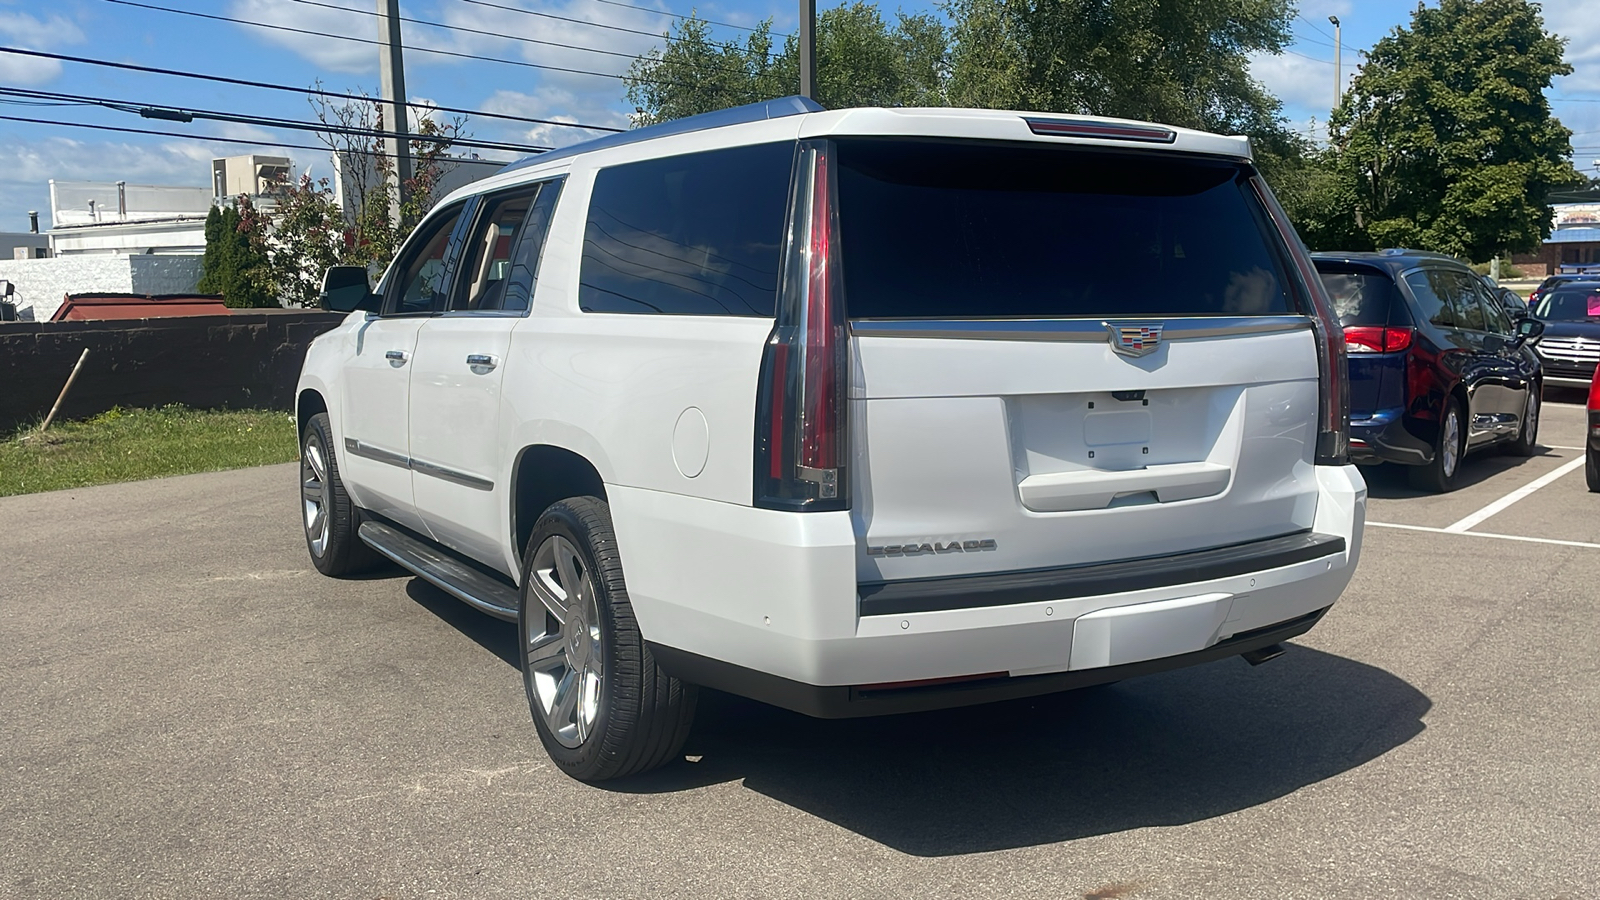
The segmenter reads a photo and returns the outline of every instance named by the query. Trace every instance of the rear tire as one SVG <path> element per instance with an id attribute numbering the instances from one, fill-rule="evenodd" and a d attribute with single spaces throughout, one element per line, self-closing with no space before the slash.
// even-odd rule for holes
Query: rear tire
<path id="1" fill-rule="evenodd" d="M 1460 402 L 1452 396 L 1447 402 L 1441 419 L 1434 447 L 1433 459 L 1427 465 L 1411 467 L 1408 474 L 1411 485 L 1416 489 L 1437 493 L 1451 492 L 1457 485 L 1459 472 L 1465 448 L 1465 439 Z"/>
<path id="2" fill-rule="evenodd" d="M 346 491 L 338 471 L 329 416 L 325 412 L 314 415 L 307 423 L 302 441 L 300 473 L 302 490 L 301 517 L 309 554 L 316 569 L 326 576 L 341 577 L 356 574 L 372 569 L 382 562 L 382 557 L 361 541 L 358 535 L 360 515 Z"/>
<path id="3" fill-rule="evenodd" d="M 1530 390 L 1525 406 L 1522 426 L 1516 439 L 1507 446 L 1507 452 L 1512 455 L 1523 457 L 1531 457 L 1538 451 L 1537 434 L 1540 417 L 1540 389 L 1536 383 Z"/>
<path id="4" fill-rule="evenodd" d="M 1600 453 L 1591 447 L 1586 450 L 1586 480 L 1589 491 L 1600 493 Z"/>
<path id="5" fill-rule="evenodd" d="M 560 769 L 580 781 L 596 782 L 643 772 L 663 765 L 678 754 L 692 726 L 698 690 L 661 671 L 643 639 L 631 609 L 607 503 L 595 497 L 575 497 L 555 503 L 541 514 L 525 551 L 518 624 L 524 682 L 531 713 L 544 748 Z"/>

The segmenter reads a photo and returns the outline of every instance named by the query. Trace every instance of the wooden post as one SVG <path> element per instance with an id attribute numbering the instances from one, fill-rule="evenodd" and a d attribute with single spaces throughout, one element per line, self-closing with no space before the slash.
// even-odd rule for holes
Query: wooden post
<path id="1" fill-rule="evenodd" d="M 67 394 L 82 368 L 90 350 L 85 348 L 59 395 L 55 403 L 39 429 L 40 433 L 44 432 L 49 426 L 58 412 Z"/>

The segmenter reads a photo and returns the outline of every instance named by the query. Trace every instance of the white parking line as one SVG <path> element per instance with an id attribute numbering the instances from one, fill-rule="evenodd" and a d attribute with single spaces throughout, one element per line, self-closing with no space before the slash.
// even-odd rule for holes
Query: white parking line
<path id="1" fill-rule="evenodd" d="M 1541 445 L 1547 449 L 1569 451 L 1583 451 L 1587 448 L 1581 447 L 1557 446 L 1555 445 Z"/>
<path id="2" fill-rule="evenodd" d="M 1545 538 L 1466 531 L 1451 531 L 1443 528 L 1368 521 L 1366 525 L 1376 527 L 1407 530 L 1438 534 L 1448 534 L 1546 544 L 1596 549 L 1600 549 L 1600 543 L 1594 543 Z"/>
<path id="3" fill-rule="evenodd" d="M 1569 461 L 1554 471 L 1543 476 L 1450 525 L 1442 530 L 1448 533 L 1462 533 L 1484 521 L 1583 465 L 1585 461 L 1583 456 Z"/>

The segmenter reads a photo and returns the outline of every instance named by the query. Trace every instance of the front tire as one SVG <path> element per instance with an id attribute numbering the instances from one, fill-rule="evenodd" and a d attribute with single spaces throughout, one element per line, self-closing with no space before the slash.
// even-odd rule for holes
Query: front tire
<path id="1" fill-rule="evenodd" d="M 567 774 L 581 781 L 596 782 L 642 772 L 661 766 L 678 754 L 691 729 L 697 695 L 694 689 L 660 670 L 642 637 L 631 609 L 607 504 L 596 497 L 576 497 L 555 503 L 540 516 L 526 549 L 518 621 L 524 682 L 532 716 L 541 740 L 552 760 Z"/>
<path id="2" fill-rule="evenodd" d="M 1454 490 L 1457 485 L 1459 470 L 1465 448 L 1465 436 L 1462 424 L 1461 404 L 1453 396 L 1447 402 L 1435 442 L 1433 458 L 1427 465 L 1411 467 L 1409 473 L 1410 483 L 1414 488 L 1435 493 L 1445 493 Z"/>
<path id="3" fill-rule="evenodd" d="M 337 462 L 331 448 L 334 446 L 329 416 L 325 412 L 314 415 L 305 426 L 301 449 L 302 522 L 309 554 L 314 565 L 321 574 L 334 577 L 348 576 L 372 569 L 382 558 L 361 541 L 357 533 L 360 517 L 340 478 Z"/>

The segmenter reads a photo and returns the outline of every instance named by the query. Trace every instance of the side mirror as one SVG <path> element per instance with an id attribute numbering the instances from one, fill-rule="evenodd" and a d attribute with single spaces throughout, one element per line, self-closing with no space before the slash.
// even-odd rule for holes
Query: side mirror
<path id="1" fill-rule="evenodd" d="M 332 311 L 347 312 L 358 310 L 377 312 L 380 307 L 380 299 L 369 287 L 367 268 L 359 266 L 331 266 L 325 272 L 320 299 L 321 307 Z"/>
<path id="2" fill-rule="evenodd" d="M 1537 337 L 1544 332 L 1546 324 L 1541 320 L 1528 316 L 1517 321 L 1513 332 L 1518 342 L 1524 342 Z"/>

